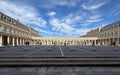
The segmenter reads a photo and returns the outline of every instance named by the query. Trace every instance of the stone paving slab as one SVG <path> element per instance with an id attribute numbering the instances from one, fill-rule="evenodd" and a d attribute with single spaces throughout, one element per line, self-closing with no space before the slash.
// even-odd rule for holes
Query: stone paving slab
<path id="1" fill-rule="evenodd" d="M 45 56 L 43 57 L 48 56 L 46 57 L 50 56 L 54 56 L 57 57 L 61 56 L 65 57 L 63 56 L 73 56 L 77 57 L 82 56 L 95 56 L 97 57 L 102 56 L 109 57 L 111 56 L 120 57 L 120 46 L 43 46 L 37 45 L 39 46 L 24 46 L 8 47 L 0 47 L 0 57 L 7 57 L 14 56 L 12 57 L 19 56 L 17 57 L 21 56 L 25 57 L 26 56 L 41 57 L 40 56 L 42 57 Z"/>
<path id="2" fill-rule="evenodd" d="M 27 67 L 29 68 L 25 67 L 21 67 L 23 68 L 18 67 L 16 68 L 0 68 L 0 74 L 3 75 L 120 75 L 120 67 Z"/>

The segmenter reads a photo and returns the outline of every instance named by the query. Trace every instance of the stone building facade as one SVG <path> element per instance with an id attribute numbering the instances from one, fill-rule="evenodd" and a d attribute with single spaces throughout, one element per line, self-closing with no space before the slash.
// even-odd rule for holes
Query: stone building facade
<path id="1" fill-rule="evenodd" d="M 120 21 L 104 26 L 102 26 L 96 29 L 92 30 L 91 31 L 87 33 L 86 37 L 98 37 L 98 41 L 100 44 L 101 45 L 111 45 L 114 41 L 116 45 L 120 45 Z"/>
<path id="2" fill-rule="evenodd" d="M 7 45 L 12 45 L 10 46 L 19 45 L 24 45 L 26 41 L 32 42 L 30 41 L 32 40 L 31 37 L 35 36 L 39 36 L 39 32 L 34 29 L 27 26 L 19 22 L 19 20 L 16 20 L 0 12 L 0 46 Z"/>

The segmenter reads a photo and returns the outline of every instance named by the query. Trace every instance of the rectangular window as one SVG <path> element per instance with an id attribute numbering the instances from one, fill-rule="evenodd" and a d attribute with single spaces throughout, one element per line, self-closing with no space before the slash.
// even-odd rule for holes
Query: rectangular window
<path id="1" fill-rule="evenodd" d="M 2 31 L 2 26 L 0 24 L 0 31 Z"/>
<path id="2" fill-rule="evenodd" d="M 118 35 L 118 32 L 116 30 L 115 35 Z"/>
<path id="3" fill-rule="evenodd" d="M 12 29 L 10 28 L 9 27 L 9 32 L 12 33 Z"/>
<path id="4" fill-rule="evenodd" d="M 3 15 L 1 15 L 1 19 L 3 22 L 4 18 L 3 20 Z"/>
<path id="5" fill-rule="evenodd" d="M 106 33 L 105 36 L 106 38 Z"/>
<path id="6" fill-rule="evenodd" d="M 108 35 L 109 37 L 109 32 Z"/>
<path id="7" fill-rule="evenodd" d="M 4 27 L 4 31 L 7 31 L 7 27 L 5 25 Z"/>
<path id="8" fill-rule="evenodd" d="M 12 28 L 12 34 L 14 34 L 14 30 Z"/>
<path id="9" fill-rule="evenodd" d="M 113 36 L 113 32 L 111 32 L 111 36 Z"/>
<path id="10" fill-rule="evenodd" d="M 14 29 L 14 35 L 16 31 Z"/>

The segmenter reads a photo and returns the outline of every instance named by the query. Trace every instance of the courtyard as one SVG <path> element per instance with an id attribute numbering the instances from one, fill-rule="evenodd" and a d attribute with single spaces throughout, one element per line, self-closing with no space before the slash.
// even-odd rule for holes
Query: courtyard
<path id="1" fill-rule="evenodd" d="M 33 45 L 29 46 L 14 46 L 0 47 L 0 57 L 120 57 L 120 46 L 86 46 L 72 45 L 64 46 L 58 45 L 54 46 L 50 45 Z"/>

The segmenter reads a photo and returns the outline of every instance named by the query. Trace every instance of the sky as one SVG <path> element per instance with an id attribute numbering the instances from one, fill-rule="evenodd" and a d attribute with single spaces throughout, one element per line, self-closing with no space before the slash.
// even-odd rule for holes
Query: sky
<path id="1" fill-rule="evenodd" d="M 6 14 L 15 19 L 19 19 L 20 22 L 35 29 L 40 32 L 40 35 L 46 37 L 76 37 L 85 35 L 88 31 L 92 30 L 101 26 L 104 26 L 115 22 L 120 21 L 120 0 L 0 0 L 0 12 L 2 12 Z"/>

